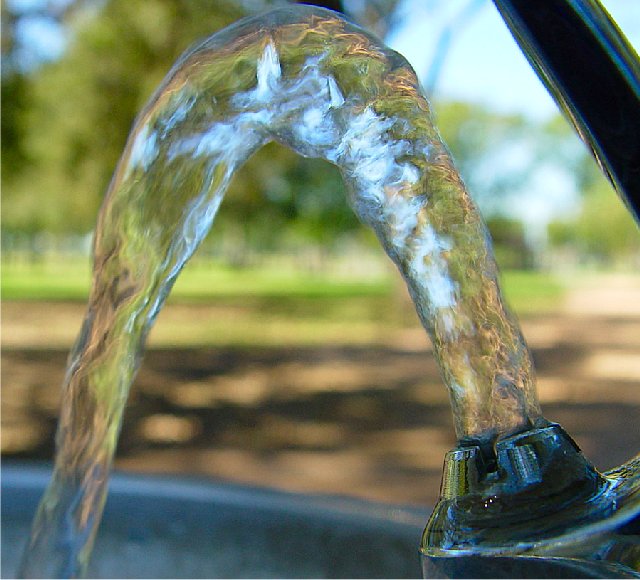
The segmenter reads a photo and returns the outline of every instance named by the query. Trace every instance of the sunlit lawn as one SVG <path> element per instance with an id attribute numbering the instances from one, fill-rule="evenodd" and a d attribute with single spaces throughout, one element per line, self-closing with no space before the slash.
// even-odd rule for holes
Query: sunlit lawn
<path id="1" fill-rule="evenodd" d="M 150 339 L 152 344 L 163 346 L 218 345 L 263 345 L 378 342 L 386 339 L 385 333 L 405 327 L 417 327 L 417 319 L 406 297 L 400 292 L 401 282 L 391 269 L 374 277 L 360 278 L 351 274 L 310 273 L 290 268 L 263 267 L 238 269 L 209 264 L 199 264 L 195 267 L 188 266 L 179 277 L 169 300 L 174 307 L 163 310 Z M 90 283 L 89 267 L 85 261 L 70 260 L 65 262 L 34 264 L 4 264 L 2 274 L 2 298 L 5 304 L 20 301 L 28 311 L 28 302 L 72 302 L 80 304 L 86 302 Z M 550 312 L 559 304 L 564 287 L 550 275 L 537 272 L 506 272 L 503 276 L 503 285 L 508 302 L 518 315 L 527 315 Z M 74 334 L 77 330 L 78 321 L 71 321 Z"/>
<path id="2" fill-rule="evenodd" d="M 312 274 L 290 269 L 277 269 L 273 267 L 233 268 L 209 264 L 204 267 L 187 267 L 180 275 L 171 293 L 171 299 L 175 301 L 206 301 L 217 299 L 251 297 L 274 298 L 324 298 L 358 296 L 376 296 L 387 295 L 392 291 L 393 281 L 389 276 L 381 276 L 372 279 L 360 280 L 351 276 L 345 278 L 326 274 Z M 9 300 L 86 301 L 90 285 L 90 270 L 87 260 L 77 260 L 36 263 L 2 263 L 2 299 Z"/>
<path id="3" fill-rule="evenodd" d="M 298 298 L 381 297 L 391 295 L 396 285 L 392 274 L 363 279 L 336 276 L 332 274 L 315 273 L 270 267 L 258 267 L 238 269 L 216 265 L 207 265 L 206 267 L 186 268 L 181 274 L 171 294 L 171 300 L 179 302 L 251 297 L 277 299 Z M 2 299 L 10 300 L 83 301 L 87 299 L 90 282 L 90 274 L 88 260 L 74 260 L 38 263 L 2 263 Z M 507 271 L 502 274 L 503 289 L 512 307 L 517 311 L 532 312 L 551 308 L 563 292 L 562 285 L 550 274 L 532 271 Z"/>

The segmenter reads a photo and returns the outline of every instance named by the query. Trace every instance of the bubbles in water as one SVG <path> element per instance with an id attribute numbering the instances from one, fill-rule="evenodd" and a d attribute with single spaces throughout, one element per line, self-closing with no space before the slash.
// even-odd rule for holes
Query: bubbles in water
<path id="1" fill-rule="evenodd" d="M 23 567 L 24 575 L 79 575 L 86 567 L 106 493 L 106 485 L 128 391 L 136 371 L 146 335 L 180 271 L 208 231 L 234 171 L 261 146 L 274 139 L 305 156 L 323 158 L 340 167 L 353 211 L 374 231 L 407 282 L 421 320 L 432 338 L 445 383 L 450 392 L 458 438 L 485 441 L 521 430 L 540 417 L 528 352 L 517 326 L 501 302 L 496 269 L 485 228 L 431 120 L 430 108 L 407 61 L 371 36 L 327 10 L 298 6 L 242 21 L 204 41 L 181 57 L 140 115 L 132 131 L 101 210 L 95 237 L 93 284 L 86 318 L 72 354 L 64 390 L 54 476 L 38 512 Z"/>

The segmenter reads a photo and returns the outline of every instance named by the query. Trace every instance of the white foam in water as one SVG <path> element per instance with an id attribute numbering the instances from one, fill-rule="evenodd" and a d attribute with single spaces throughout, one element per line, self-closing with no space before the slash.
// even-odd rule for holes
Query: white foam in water
<path id="1" fill-rule="evenodd" d="M 145 127 L 137 136 L 134 142 L 131 154 L 131 166 L 134 167 L 139 166 L 145 171 L 158 155 L 157 139 L 157 135 L 155 131 L 150 131 L 149 127 Z"/>
<path id="2" fill-rule="evenodd" d="M 269 100 L 278 89 L 278 83 L 281 76 L 281 70 L 278 55 L 275 47 L 272 42 L 268 42 L 260 59 L 257 65 L 257 86 L 254 95 L 255 101 L 262 102 Z"/>
<path id="3" fill-rule="evenodd" d="M 434 349 L 450 394 L 458 438 L 492 438 L 516 431 L 540 415 L 529 355 L 516 323 L 508 314 L 499 295 L 495 266 L 482 222 L 431 121 L 430 108 L 407 61 L 330 11 L 299 5 L 247 21 L 221 44 L 215 35 L 182 57 L 150 101 L 134 128 L 103 205 L 96 230 L 94 279 L 86 319 L 71 356 L 64 392 L 54 476 L 35 520 L 21 573 L 26 576 L 81 575 L 86 568 L 106 492 L 106 485 L 128 391 L 138 365 L 146 335 L 180 271 L 208 231 L 234 171 L 263 144 L 276 139 L 303 155 L 324 158 L 340 167 L 351 204 L 361 220 L 372 227 L 407 282 L 421 320 L 434 341 Z M 246 77 L 246 62 L 253 57 L 255 75 Z"/>

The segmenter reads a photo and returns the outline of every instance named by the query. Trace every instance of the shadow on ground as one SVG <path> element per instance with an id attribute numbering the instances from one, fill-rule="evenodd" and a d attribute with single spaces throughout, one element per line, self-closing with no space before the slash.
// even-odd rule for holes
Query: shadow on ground
<path id="1" fill-rule="evenodd" d="M 129 400 L 115 466 L 136 471 L 188 473 L 297 491 L 352 495 L 387 502 L 430 504 L 436 499 L 444 453 L 455 444 L 448 400 L 430 351 L 376 346 L 320 347 L 294 348 L 234 348 L 156 349 L 148 351 Z M 612 378 L 596 366 L 608 363 L 619 371 L 633 352 L 609 339 L 606 348 L 588 342 L 555 338 L 545 346 L 535 328 L 551 321 L 528 321 L 538 346 L 533 346 L 545 416 L 564 425 L 598 467 L 607 469 L 629 458 L 640 446 L 640 433 L 627 427 L 636 424 L 638 410 L 637 377 L 614 372 Z M 51 460 L 59 394 L 66 362 L 67 350 L 15 349 L 3 351 L 2 432 L 3 458 Z M 580 329 L 566 329 L 569 338 Z M 620 334 L 628 322 L 620 319 Z"/>

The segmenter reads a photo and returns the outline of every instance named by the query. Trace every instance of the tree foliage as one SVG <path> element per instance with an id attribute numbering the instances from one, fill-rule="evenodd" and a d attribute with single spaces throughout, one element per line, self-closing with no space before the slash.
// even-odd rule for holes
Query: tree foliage
<path id="1" fill-rule="evenodd" d="M 638 260 L 640 256 L 640 232 L 637 224 L 630 213 L 602 175 L 598 175 L 589 168 L 589 174 L 583 179 L 587 184 L 581 209 L 573 219 L 558 220 L 549 224 L 549 240 L 555 249 L 565 249 L 570 248 L 579 253 L 583 258 L 603 266 L 609 266 L 620 260 Z"/>
<path id="2" fill-rule="evenodd" d="M 532 144 L 529 138 L 536 131 L 522 116 L 497 114 L 486 108 L 475 104 L 462 102 L 445 102 L 436 104 L 436 121 L 461 173 L 465 179 L 471 192 L 488 213 L 502 213 L 501 204 L 508 195 L 524 183 L 533 168 L 530 162 L 534 156 L 526 151 L 524 162 L 509 167 L 507 163 L 513 157 L 506 154 L 507 150 L 513 152 L 516 147 L 528 147 Z"/>
<path id="3" fill-rule="evenodd" d="M 13 32 L 16 18 L 3 2 L 2 163 L 3 232 L 82 234 L 89 232 L 135 116 L 179 55 L 191 44 L 254 10 L 278 4 L 278 0 L 245 3 L 234 0 L 70 0 L 42 5 L 63 7 L 50 17 L 63 24 L 69 41 L 62 57 L 30 71 L 11 66 L 17 48 Z M 326 247 L 361 230 L 346 203 L 338 170 L 323 162 L 303 159 L 275 144 L 258 153 L 236 176 L 221 210 L 222 214 L 217 226 L 245 244 L 265 248 L 278 244 L 318 243 Z M 580 191 L 590 192 L 599 175 L 583 150 L 575 148 L 575 138 L 563 120 L 555 120 L 541 127 L 519 116 L 499 114 L 482 106 L 465 103 L 436 103 L 437 122 L 463 176 L 487 216 L 504 214 L 509 199 L 527 189 L 540 163 L 553 163 L 574 174 Z M 362 19 L 384 31 L 378 12 L 389 12 L 397 2 L 390 0 L 364 4 Z M 521 245 L 525 237 L 513 229 L 513 224 L 497 221 L 498 232 L 514 234 Z"/>
<path id="4" fill-rule="evenodd" d="M 86 232 L 92 228 L 102 198 L 137 113 L 180 54 L 193 43 L 245 15 L 244 5 L 230 0 L 110 0 L 99 6 L 88 2 L 75 10 L 67 23 L 70 37 L 69 48 L 59 61 L 45 64 L 32 75 L 14 75 L 11 83 L 3 83 L 3 97 L 6 103 L 3 118 L 3 159 L 10 169 L 3 172 L 4 199 L 3 226 L 6 231 Z M 267 233 L 280 230 L 286 225 L 293 232 L 322 242 L 354 227 L 355 219 L 346 208 L 337 171 L 325 164 L 301 159 L 279 147 L 270 147 L 237 176 L 225 203 L 225 214 L 249 240 L 263 243 Z"/>
<path id="5" fill-rule="evenodd" d="M 70 44 L 62 60 L 42 66 L 30 81 L 32 103 L 25 121 L 25 133 L 21 144 L 34 165 L 8 188 L 3 219 L 5 226 L 26 230 L 85 231 L 91 228 L 100 202 L 136 114 L 174 61 L 191 42 L 243 16 L 235 2 L 195 0 L 185 3 L 178 0 L 110 0 L 100 8 L 90 3 L 76 13 L 69 25 Z"/>

